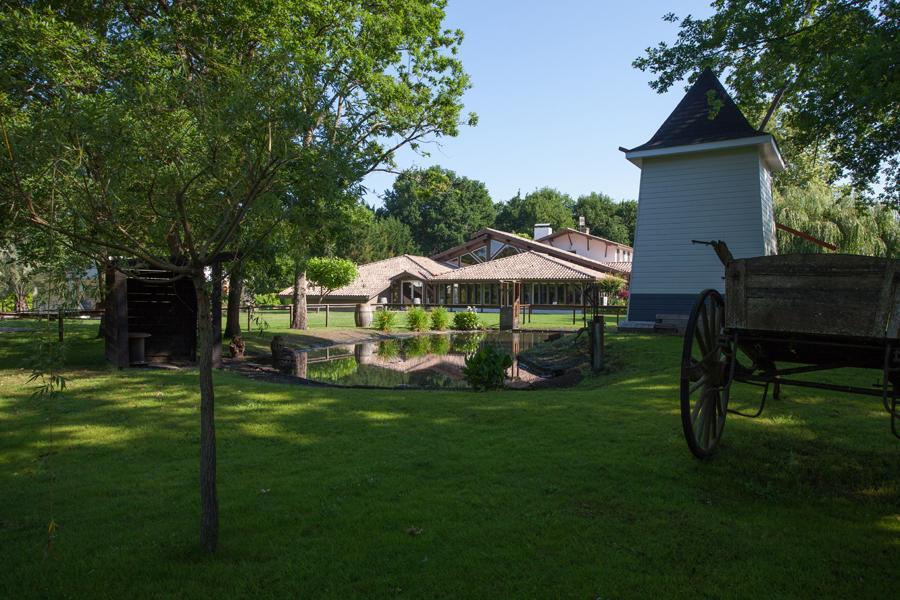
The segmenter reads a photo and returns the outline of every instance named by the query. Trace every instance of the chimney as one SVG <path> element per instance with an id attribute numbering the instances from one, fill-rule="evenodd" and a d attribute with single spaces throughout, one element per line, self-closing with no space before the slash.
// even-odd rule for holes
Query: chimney
<path id="1" fill-rule="evenodd" d="M 542 223 L 540 224 L 535 224 L 533 230 L 533 239 L 536 241 L 548 236 L 552 234 L 553 230 L 549 223 Z"/>
<path id="2" fill-rule="evenodd" d="M 578 231 L 579 231 L 585 234 L 589 234 L 589 229 L 586 225 L 585 217 L 583 216 L 579 216 L 578 223 Z"/>

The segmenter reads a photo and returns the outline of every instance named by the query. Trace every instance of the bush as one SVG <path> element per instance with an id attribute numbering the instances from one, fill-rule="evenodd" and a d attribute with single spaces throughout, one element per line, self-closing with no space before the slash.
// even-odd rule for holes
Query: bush
<path id="1" fill-rule="evenodd" d="M 454 314 L 453 327 L 456 330 L 477 330 L 482 328 L 481 324 L 477 316 L 474 312 L 467 311 Z"/>
<path id="2" fill-rule="evenodd" d="M 430 345 L 432 354 L 439 355 L 445 355 L 451 350 L 451 344 L 449 336 L 445 335 L 432 335 L 431 338 Z"/>
<path id="3" fill-rule="evenodd" d="M 412 307 L 407 312 L 406 318 L 409 329 L 418 332 L 427 330 L 429 320 L 428 315 L 424 308 L 418 307 Z"/>
<path id="4" fill-rule="evenodd" d="M 255 294 L 253 301 L 254 306 L 273 306 L 281 304 L 280 299 L 277 293 L 269 293 L 265 294 Z"/>
<path id="5" fill-rule="evenodd" d="M 466 358 L 463 374 L 468 384 L 475 390 L 484 391 L 504 388 L 506 371 L 512 366 L 512 358 L 504 352 L 498 351 L 490 345 L 482 347 L 472 355 Z"/>
<path id="6" fill-rule="evenodd" d="M 447 329 L 449 325 L 449 314 L 446 308 L 442 307 L 435 307 L 431 313 L 431 328 L 438 331 Z"/>
<path id="7" fill-rule="evenodd" d="M 381 331 L 391 331 L 396 325 L 396 314 L 388 310 L 376 310 L 373 320 L 374 327 Z"/>
<path id="8" fill-rule="evenodd" d="M 465 333 L 454 335 L 452 341 L 452 351 L 466 355 L 474 354 L 479 348 L 484 340 L 484 334 L 480 333 Z"/>
<path id="9" fill-rule="evenodd" d="M 415 336 L 403 341 L 403 345 L 404 354 L 408 357 L 421 357 L 429 354 L 431 350 L 431 344 L 429 338 L 426 336 Z"/>
<path id="10" fill-rule="evenodd" d="M 393 359 L 400 355 L 400 347 L 399 340 L 395 339 L 388 339 L 390 340 L 385 340 L 379 343 L 377 354 L 380 358 L 387 359 Z"/>

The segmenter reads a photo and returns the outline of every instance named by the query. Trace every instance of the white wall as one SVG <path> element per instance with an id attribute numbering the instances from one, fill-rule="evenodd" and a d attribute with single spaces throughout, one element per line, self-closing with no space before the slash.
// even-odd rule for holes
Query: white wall
<path id="1" fill-rule="evenodd" d="M 605 243 L 594 239 L 590 239 L 575 233 L 561 234 L 545 243 L 566 251 L 574 251 L 576 254 L 600 261 L 617 262 L 630 262 L 632 249 L 612 243 Z M 621 250 L 617 259 L 616 249 Z M 629 256 L 625 257 L 622 252 L 628 252 Z"/>
<path id="2" fill-rule="evenodd" d="M 712 152 L 649 158 L 643 159 L 633 265 L 630 289 L 631 294 L 695 294 L 709 287 L 724 291 L 724 269 L 710 246 L 692 244 L 691 240 L 724 240 L 736 258 L 757 256 L 773 252 L 774 227 L 771 221 L 771 194 L 765 182 L 768 174 L 755 147 Z"/>

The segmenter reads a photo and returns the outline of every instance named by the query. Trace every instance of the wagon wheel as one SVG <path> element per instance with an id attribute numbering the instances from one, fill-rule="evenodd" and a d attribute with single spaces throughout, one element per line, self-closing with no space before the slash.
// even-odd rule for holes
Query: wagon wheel
<path id="1" fill-rule="evenodd" d="M 684 337 L 680 388 L 682 421 L 685 438 L 692 453 L 698 458 L 705 458 L 711 455 L 720 441 L 726 418 L 731 381 L 731 361 L 735 351 L 724 332 L 724 301 L 718 291 L 711 289 L 703 291 L 693 306 Z"/>

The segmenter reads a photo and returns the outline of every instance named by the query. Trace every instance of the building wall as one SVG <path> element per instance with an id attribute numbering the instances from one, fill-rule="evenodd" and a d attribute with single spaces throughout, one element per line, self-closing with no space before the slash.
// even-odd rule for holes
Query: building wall
<path id="1" fill-rule="evenodd" d="M 775 251 L 770 240 L 774 233 L 774 224 L 769 224 L 771 212 L 771 194 L 763 183 L 768 176 L 755 147 L 713 152 L 643 159 L 636 234 L 630 291 L 629 321 L 654 321 L 657 314 L 687 314 L 698 293 L 709 287 L 724 292 L 724 268 L 710 246 L 692 244 L 691 240 L 724 240 L 736 258 L 758 256 Z"/>
<path id="2" fill-rule="evenodd" d="M 574 233 L 569 235 L 563 234 L 545 242 L 554 247 L 567 251 L 599 261 L 626 262 L 631 260 L 631 249 L 614 243 L 607 243 L 585 237 Z"/>

